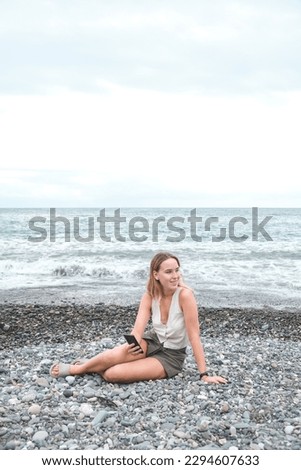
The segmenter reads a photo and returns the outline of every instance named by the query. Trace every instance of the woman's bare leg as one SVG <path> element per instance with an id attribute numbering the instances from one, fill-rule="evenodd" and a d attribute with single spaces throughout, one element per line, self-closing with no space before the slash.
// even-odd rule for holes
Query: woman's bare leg
<path id="1" fill-rule="evenodd" d="M 103 372 L 107 369 L 118 364 L 132 362 L 145 358 L 147 349 L 147 342 L 142 339 L 141 342 L 141 346 L 144 352 L 137 354 L 133 354 L 128 352 L 128 345 L 126 344 L 107 350 L 93 357 L 83 364 L 75 364 L 70 365 L 69 375 L 80 375 L 88 373 L 97 373 L 101 374 Z M 54 366 L 52 370 L 54 376 L 59 373 L 59 366 Z"/>
<path id="2" fill-rule="evenodd" d="M 116 383 L 130 383 L 140 381 L 163 379 L 167 376 L 165 371 L 161 363 L 156 358 L 148 357 L 149 358 L 144 358 L 134 362 L 128 363 L 124 363 L 113 366 L 107 369 L 101 374 L 104 379 L 109 382 Z"/>

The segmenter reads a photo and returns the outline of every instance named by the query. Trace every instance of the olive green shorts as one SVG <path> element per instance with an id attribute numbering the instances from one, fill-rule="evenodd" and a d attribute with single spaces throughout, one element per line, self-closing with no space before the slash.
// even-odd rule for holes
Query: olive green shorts
<path id="1" fill-rule="evenodd" d="M 162 365 L 166 373 L 168 378 L 170 378 L 178 374 L 182 370 L 185 358 L 186 358 L 186 348 L 179 349 L 175 350 L 176 349 L 165 348 L 160 342 L 156 333 L 152 329 L 152 331 L 146 333 L 143 337 L 146 341 L 148 346 L 147 349 L 146 357 L 153 357 L 157 359 Z"/>

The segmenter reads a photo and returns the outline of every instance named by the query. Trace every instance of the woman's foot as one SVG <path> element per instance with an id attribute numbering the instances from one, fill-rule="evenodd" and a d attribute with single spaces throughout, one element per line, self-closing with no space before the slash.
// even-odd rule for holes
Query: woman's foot
<path id="1" fill-rule="evenodd" d="M 49 373 L 53 378 L 64 377 L 65 377 L 69 375 L 79 375 L 82 373 L 81 370 L 81 364 L 70 364 L 60 363 L 56 363 L 51 366 Z"/>

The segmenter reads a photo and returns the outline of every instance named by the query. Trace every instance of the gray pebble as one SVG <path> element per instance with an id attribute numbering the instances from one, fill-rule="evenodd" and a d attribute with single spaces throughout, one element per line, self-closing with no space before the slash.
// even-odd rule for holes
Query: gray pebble
<path id="1" fill-rule="evenodd" d="M 43 443 L 48 437 L 48 433 L 49 432 L 41 430 L 43 431 L 38 431 L 33 435 L 32 440 L 34 442 L 38 444 L 43 444 Z"/>
<path id="2" fill-rule="evenodd" d="M 285 427 L 285 432 L 287 435 L 291 435 L 292 434 L 294 430 L 294 426 L 291 426 L 289 425 Z"/>
<path id="3" fill-rule="evenodd" d="M 41 406 L 37 404 L 34 404 L 30 406 L 28 410 L 29 413 L 35 415 L 39 415 L 41 411 Z"/>
<path id="4" fill-rule="evenodd" d="M 105 410 L 100 410 L 95 417 L 92 422 L 92 426 L 96 426 L 98 425 L 105 420 L 108 415 L 108 412 Z"/>
<path id="5" fill-rule="evenodd" d="M 36 381 L 37 385 L 39 385 L 41 387 L 49 387 L 49 382 L 46 378 L 42 377 L 38 377 Z"/>

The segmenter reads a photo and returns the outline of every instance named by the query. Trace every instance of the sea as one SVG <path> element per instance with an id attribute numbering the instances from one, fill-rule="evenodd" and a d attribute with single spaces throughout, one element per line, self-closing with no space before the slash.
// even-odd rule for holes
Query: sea
<path id="1" fill-rule="evenodd" d="M 204 307 L 269 307 L 277 309 L 299 309 L 301 305 L 301 210 L 297 208 L 138 208 L 6 208 L 0 209 L 0 302 L 43 303 L 67 301 L 82 303 L 113 303 L 123 305 L 138 303 L 147 283 L 150 259 L 159 251 L 168 251 L 180 258 L 183 281 L 193 289 L 200 305 Z"/>

